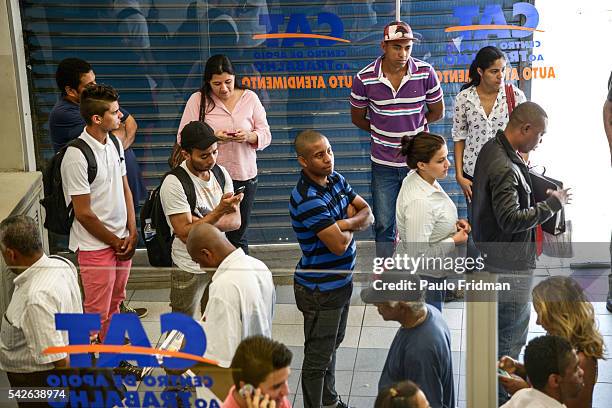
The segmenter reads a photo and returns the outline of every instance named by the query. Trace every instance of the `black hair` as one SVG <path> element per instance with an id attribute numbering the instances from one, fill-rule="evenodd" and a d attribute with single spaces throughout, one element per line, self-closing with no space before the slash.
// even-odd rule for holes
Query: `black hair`
<path id="1" fill-rule="evenodd" d="M 92 124 L 91 116 L 95 115 L 104 116 L 104 113 L 108 110 L 111 103 L 118 100 L 119 96 L 116 90 L 111 86 L 103 84 L 89 84 L 83 91 L 80 98 L 80 114 L 88 125 Z"/>
<path id="2" fill-rule="evenodd" d="M 214 100 L 211 98 L 212 90 L 210 85 L 213 75 L 219 75 L 225 73 L 235 76 L 235 71 L 232 62 L 227 56 L 221 54 L 217 54 L 210 57 L 206 62 L 203 77 L 203 82 L 199 91 L 201 94 L 199 120 L 204 121 L 205 113 L 212 111 L 215 106 Z M 242 89 L 242 88 L 235 79 L 233 88 Z M 206 108 L 208 104 L 208 110 Z"/>
<path id="3" fill-rule="evenodd" d="M 478 69 L 486 70 L 488 68 L 496 61 L 501 58 L 506 58 L 504 53 L 498 48 L 494 46 L 486 46 L 479 50 L 471 64 L 469 70 L 469 82 L 465 84 L 461 87 L 461 91 L 472 86 L 476 86 L 480 84 L 481 78 Z"/>
<path id="4" fill-rule="evenodd" d="M 401 155 L 405 156 L 407 165 L 411 169 L 416 169 L 418 162 L 428 163 L 439 149 L 445 145 L 445 139 L 439 135 L 427 132 L 421 132 L 414 136 L 404 136 L 401 141 Z"/>
<path id="5" fill-rule="evenodd" d="M 241 381 L 246 384 L 250 384 L 256 388 L 264 381 L 268 375 L 274 371 L 290 366 L 293 355 L 290 349 L 282 343 L 260 335 L 256 335 L 248 337 L 241 341 L 237 348 L 231 363 L 232 375 L 235 387 L 239 390 Z"/>
<path id="6" fill-rule="evenodd" d="M 573 349 L 570 343 L 565 339 L 561 337 L 553 335 L 546 335 L 535 338 L 527 345 L 525 350 L 524 363 L 528 378 L 535 389 L 543 390 L 546 385 L 551 374 L 564 375 L 566 369 L 572 361 L 571 357 Z"/>
<path id="7" fill-rule="evenodd" d="M 416 384 L 411 381 L 408 380 L 393 384 L 389 387 L 382 389 L 379 393 L 374 404 L 374 408 L 417 408 L 416 402 L 414 398 L 418 391 L 420 390 Z"/>
<path id="8" fill-rule="evenodd" d="M 0 245 L 5 248 L 10 248 L 16 250 L 21 254 L 25 256 L 32 256 L 40 253 L 43 249 L 38 225 L 31 217 L 24 215 L 11 216 L 3 220 L 0 224 Z"/>
<path id="9" fill-rule="evenodd" d="M 80 83 L 81 76 L 93 70 L 92 66 L 87 62 L 78 58 L 66 58 L 60 62 L 56 71 L 56 84 L 64 97 L 66 94 L 66 86 L 76 90 Z"/>

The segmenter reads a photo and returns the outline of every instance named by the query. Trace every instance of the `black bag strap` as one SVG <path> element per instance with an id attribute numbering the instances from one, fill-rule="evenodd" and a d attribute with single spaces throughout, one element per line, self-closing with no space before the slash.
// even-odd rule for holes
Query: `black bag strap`
<path id="1" fill-rule="evenodd" d="M 175 176 L 180 182 L 186 195 L 190 208 L 191 212 L 195 211 L 196 203 L 196 196 L 195 187 L 193 182 L 185 169 L 180 166 L 178 166 L 168 173 Z"/>
<path id="2" fill-rule="evenodd" d="M 97 174 L 97 163 L 93 151 L 89 145 L 83 140 L 79 138 L 75 138 L 68 145 L 76 148 L 80 150 L 85 157 L 87 164 L 87 168 L 88 180 L 89 184 L 93 183 Z"/>
<path id="3" fill-rule="evenodd" d="M 110 133 L 109 132 L 109 137 L 116 149 L 121 161 L 122 161 L 125 159 L 121 157 L 121 150 L 119 144 L 120 143 L 118 139 L 114 134 Z"/>
<path id="4" fill-rule="evenodd" d="M 218 164 L 215 164 L 211 170 L 215 177 L 221 188 L 222 194 L 223 196 L 226 181 L 225 179 L 225 175 L 222 170 Z"/>

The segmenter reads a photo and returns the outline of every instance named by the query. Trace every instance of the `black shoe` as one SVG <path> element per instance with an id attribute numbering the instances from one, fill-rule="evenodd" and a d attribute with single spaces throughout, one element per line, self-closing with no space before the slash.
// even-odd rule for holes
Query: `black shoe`
<path id="1" fill-rule="evenodd" d="M 124 377 L 130 375 L 135 377 L 137 381 L 141 380 L 143 376 L 143 369 L 139 367 L 133 365 L 126 361 L 120 361 L 119 366 L 113 369 L 114 373 Z"/>
<path id="2" fill-rule="evenodd" d="M 132 308 L 128 306 L 123 302 L 120 305 L 120 313 L 132 313 L 136 314 L 140 318 L 147 316 L 148 312 L 149 311 L 145 308 Z"/>
<path id="3" fill-rule="evenodd" d="M 608 312 L 612 313 L 612 297 L 610 297 L 609 299 L 608 297 L 606 304 L 606 308 L 608 311 Z"/>
<path id="4" fill-rule="evenodd" d="M 344 402 L 343 402 L 341 398 L 339 398 L 337 404 L 336 403 L 336 408 L 351 408 L 349 405 Z"/>

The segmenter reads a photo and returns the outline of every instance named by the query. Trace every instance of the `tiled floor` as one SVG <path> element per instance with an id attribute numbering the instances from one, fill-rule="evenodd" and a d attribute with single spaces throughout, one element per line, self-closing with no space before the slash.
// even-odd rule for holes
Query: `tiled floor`
<path id="1" fill-rule="evenodd" d="M 391 342 L 397 330 L 398 324 L 394 322 L 384 322 L 373 306 L 363 304 L 357 295 L 360 288 L 356 288 L 352 301 L 345 340 L 338 352 L 336 372 L 336 387 L 343 400 L 356 408 L 372 408 L 376 396 L 378 380 Z M 291 395 L 295 408 L 303 407 L 300 378 L 303 355 L 303 317 L 296 307 L 291 286 L 278 286 L 277 291 L 277 302 L 273 327 L 273 337 L 289 346 L 294 354 L 290 381 Z M 443 314 L 451 332 L 451 345 L 456 391 L 460 407 L 465 407 L 465 357 L 466 353 L 465 316 L 463 303 L 452 302 L 445 305 Z M 159 327 L 156 323 L 161 313 L 170 311 L 167 300 L 169 296 L 169 290 L 138 290 L 129 293 L 130 307 L 149 307 L 149 316 L 142 320 L 153 344 L 153 339 L 159 339 Z M 612 397 L 612 360 L 599 362 L 599 381 L 595 388 L 594 403 L 593 407 L 598 408 L 608 407 Z M 612 349 L 612 315 L 606 311 L 604 303 L 594 303 L 600 329 L 605 338 L 609 357 Z M 535 324 L 536 317 L 534 312 L 531 319 L 529 339 L 544 333 L 543 329 Z"/>

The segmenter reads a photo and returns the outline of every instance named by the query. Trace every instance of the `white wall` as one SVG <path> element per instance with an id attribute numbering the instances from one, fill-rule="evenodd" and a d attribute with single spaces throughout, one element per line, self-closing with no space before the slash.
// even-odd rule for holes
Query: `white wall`
<path id="1" fill-rule="evenodd" d="M 546 31 L 534 34 L 534 39 L 542 42 L 541 51 L 545 61 L 538 61 L 534 66 L 555 66 L 556 79 L 532 79 L 532 100 L 538 103 L 547 111 L 549 118 L 548 132 L 539 148 L 532 155 L 534 162 L 547 166 L 547 175 L 564 181 L 574 192 L 573 204 L 566 209 L 567 218 L 574 220 L 574 242 L 607 242 L 610 238 L 610 231 L 612 224 L 612 170 L 610 166 L 610 155 L 603 127 L 602 109 L 607 93 L 607 82 L 612 70 L 612 0 L 582 0 L 578 2 L 561 2 L 557 0 L 537 0 L 535 4 L 540 14 L 538 29 Z"/>

